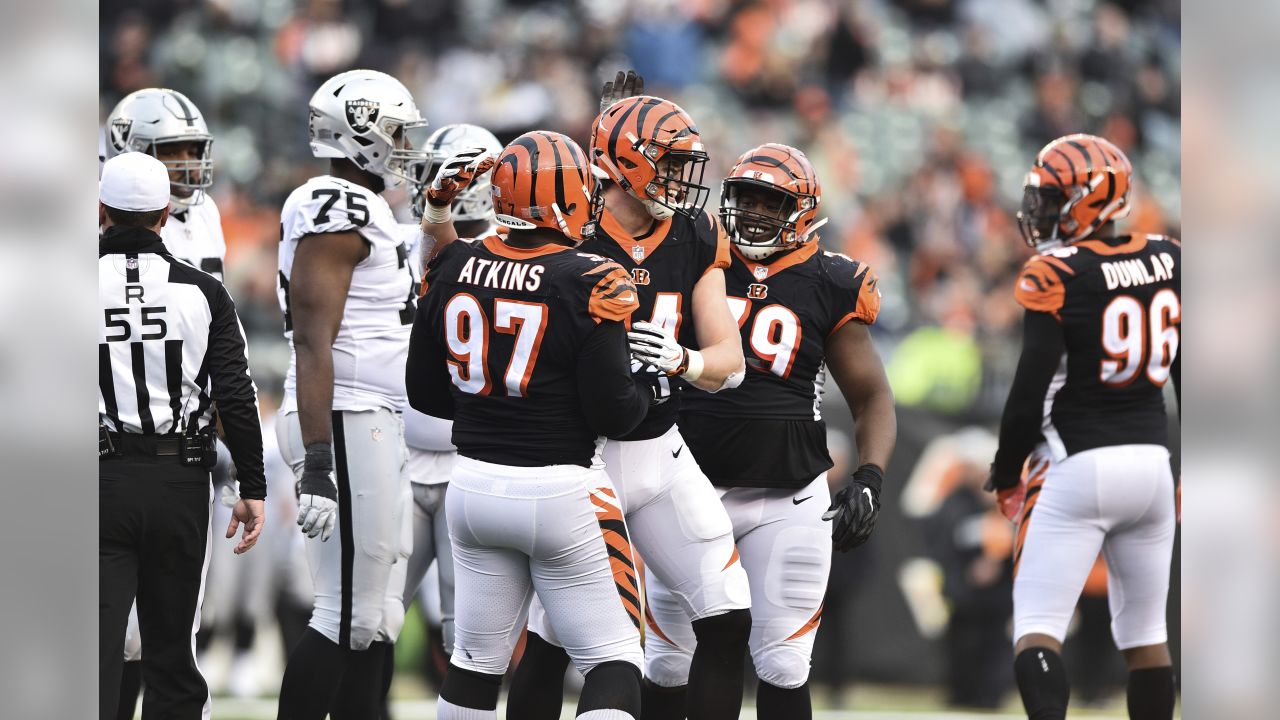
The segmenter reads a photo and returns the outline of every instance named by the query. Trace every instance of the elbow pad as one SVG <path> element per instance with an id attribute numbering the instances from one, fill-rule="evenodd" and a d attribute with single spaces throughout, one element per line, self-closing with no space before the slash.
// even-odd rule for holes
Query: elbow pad
<path id="1" fill-rule="evenodd" d="M 709 392 L 713 393 L 728 389 L 732 389 L 738 387 L 744 379 L 745 375 L 745 371 L 737 371 L 728 375 L 719 387 Z"/>

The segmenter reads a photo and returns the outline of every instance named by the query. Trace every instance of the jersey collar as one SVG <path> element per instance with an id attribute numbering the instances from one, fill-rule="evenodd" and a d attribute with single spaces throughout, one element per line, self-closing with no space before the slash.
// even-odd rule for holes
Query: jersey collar
<path id="1" fill-rule="evenodd" d="M 741 253 L 735 245 L 731 245 L 732 252 L 736 259 L 744 265 L 748 272 L 752 274 L 757 282 L 761 282 L 768 278 L 776 275 L 786 269 L 803 263 L 815 255 L 818 249 L 818 243 L 815 241 L 804 244 L 799 248 L 774 259 L 770 262 L 751 260 Z"/>
<path id="2" fill-rule="evenodd" d="M 143 228 L 119 226 L 111 226 L 104 231 L 100 237 L 99 250 L 99 255 L 114 253 L 168 253 L 160 235 Z"/>
<path id="3" fill-rule="evenodd" d="M 637 237 L 633 236 L 622 227 L 607 207 L 602 210 L 600 222 L 601 228 L 609 238 L 630 255 L 633 262 L 640 264 L 644 262 L 669 235 L 672 224 L 671 218 L 655 223 L 647 234 Z"/>
<path id="4" fill-rule="evenodd" d="M 494 254 L 508 259 L 521 260 L 549 255 L 571 249 L 567 246 L 550 243 L 534 248 L 519 248 L 511 246 L 501 240 L 497 234 L 486 237 L 481 241 L 484 247 Z"/>

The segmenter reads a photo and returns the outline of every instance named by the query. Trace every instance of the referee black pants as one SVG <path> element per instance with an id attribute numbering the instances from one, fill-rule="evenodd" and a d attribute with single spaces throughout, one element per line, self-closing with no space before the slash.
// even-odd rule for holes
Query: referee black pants
<path id="1" fill-rule="evenodd" d="M 100 633 L 100 720 L 113 720 L 118 707 L 125 635 L 130 608 L 136 597 L 142 645 L 143 678 L 146 688 L 143 704 L 143 719 L 199 720 L 209 696 L 207 686 L 196 665 L 192 638 L 205 568 L 211 494 L 210 474 L 203 468 L 181 466 L 175 457 L 141 457 L 125 456 L 100 461 L 99 619 Z"/>

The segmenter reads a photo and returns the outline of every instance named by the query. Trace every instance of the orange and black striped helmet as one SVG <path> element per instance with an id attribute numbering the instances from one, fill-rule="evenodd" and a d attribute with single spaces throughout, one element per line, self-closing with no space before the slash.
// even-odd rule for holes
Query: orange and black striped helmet
<path id="1" fill-rule="evenodd" d="M 1121 150 L 1108 140 L 1090 134 L 1073 134 L 1056 139 L 1042 149 L 1026 178 L 1022 207 L 1018 214 L 1019 226 L 1025 241 L 1032 247 L 1042 249 L 1083 239 L 1091 235 L 1108 222 L 1124 218 L 1131 210 L 1129 199 L 1133 172 L 1131 163 Z"/>
<path id="2" fill-rule="evenodd" d="M 583 151 L 573 140 L 562 134 L 549 131 L 532 131 L 513 140 L 500 154 L 493 171 L 490 191 L 498 223 L 512 229 L 532 229 L 538 227 L 553 229 L 578 242 L 593 234 L 597 215 L 595 180 Z"/>
<path id="3" fill-rule="evenodd" d="M 822 190 L 816 172 L 802 151 L 786 145 L 769 143 L 751 149 L 738 158 L 722 185 L 720 216 L 730 239 L 741 253 L 751 259 L 759 260 L 781 250 L 791 249 L 815 239 L 815 231 L 827 221 L 817 219 Z"/>
<path id="4" fill-rule="evenodd" d="M 709 191 L 702 183 L 708 156 L 702 144 L 699 132 L 689 115 L 674 102 L 650 96 L 634 96 L 619 101 L 602 112 L 594 122 L 590 147 L 592 161 L 621 187 L 642 202 L 653 217 L 663 221 L 678 212 L 695 219 L 706 203 Z"/>

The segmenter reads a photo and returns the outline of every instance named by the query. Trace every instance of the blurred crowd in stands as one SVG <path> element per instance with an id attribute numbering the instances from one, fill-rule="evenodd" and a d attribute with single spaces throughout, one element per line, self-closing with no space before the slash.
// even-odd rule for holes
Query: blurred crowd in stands
<path id="1" fill-rule="evenodd" d="M 534 127 L 565 131 L 585 146 L 603 80 L 631 67 L 645 76 L 648 92 L 679 102 L 697 121 L 711 155 L 709 209 L 717 203 L 719 181 L 738 155 L 761 142 L 783 142 L 804 149 L 821 175 L 826 225 L 821 244 L 872 264 L 885 295 L 875 333 L 900 405 L 920 410 L 899 448 L 924 447 L 932 435 L 971 423 L 994 426 L 1017 360 L 1021 313 L 1011 297 L 1016 270 L 1029 255 L 1014 220 L 1025 174 L 1039 147 L 1059 135 L 1081 131 L 1103 134 L 1127 152 L 1138 171 L 1135 209 L 1122 230 L 1177 234 L 1180 214 L 1180 8 L 1177 0 L 318 0 L 105 0 L 100 6 L 100 119 L 129 91 L 151 86 L 173 86 L 198 103 L 214 133 L 215 187 L 228 245 L 226 278 L 249 336 L 250 358 L 259 389 L 278 394 L 288 359 L 275 292 L 279 207 L 292 188 L 326 168 L 307 149 L 307 100 L 324 78 L 356 66 L 384 70 L 406 82 L 432 126 L 465 121 L 487 126 L 505 142 Z M 901 533 L 902 552 L 840 556 L 819 645 L 816 680 L 840 692 L 858 659 L 854 607 L 899 582 L 922 634 L 939 640 L 949 661 L 948 700 L 952 705 L 993 706 L 1008 690 L 1007 645 L 1003 627 L 1009 615 L 1009 531 L 978 487 L 986 474 L 984 459 L 960 462 L 946 484 L 929 478 L 932 500 L 887 522 L 880 535 Z M 932 557 L 938 572 L 926 583 L 949 604 L 946 637 L 928 632 L 903 554 Z M 1081 626 L 1105 627 L 1105 601 L 1093 593 L 1082 604 Z M 1107 643 L 1091 642 L 1076 662 L 1103 669 Z M 848 455 L 847 428 L 832 429 L 833 456 Z M 1107 683 L 1081 671 L 1082 689 Z M 237 651 L 253 643 L 237 624 Z M 913 456 L 894 474 L 912 474 Z M 925 415 L 945 421 L 926 431 Z"/>
<path id="2" fill-rule="evenodd" d="M 1072 131 L 1100 132 L 1130 154 L 1141 181 L 1129 230 L 1176 233 L 1179 215 L 1180 8 L 1173 0 L 633 0 L 136 0 L 101 3 L 101 115 L 127 92 L 154 84 L 181 89 L 201 107 L 215 135 L 216 187 L 228 241 L 228 283 L 242 308 L 259 378 L 279 377 L 287 362 L 273 289 L 278 210 L 288 191 L 323 167 L 307 152 L 306 100 L 323 79 L 342 70 L 366 66 L 391 73 L 407 83 L 433 126 L 465 120 L 489 127 L 504 141 L 536 126 L 564 131 L 585 143 L 603 78 L 631 66 L 646 76 L 648 91 L 679 102 L 698 122 L 713 158 L 708 174 L 716 203 L 719 179 L 741 152 L 766 140 L 797 145 L 812 158 L 823 182 L 824 246 L 867 261 L 878 271 L 885 297 L 877 332 L 900 403 L 985 420 L 997 414 L 1015 362 L 1019 312 L 1012 300 L 1012 277 L 1027 254 L 1013 218 L 1027 167 L 1043 142 Z"/>

